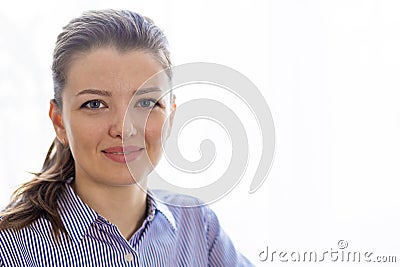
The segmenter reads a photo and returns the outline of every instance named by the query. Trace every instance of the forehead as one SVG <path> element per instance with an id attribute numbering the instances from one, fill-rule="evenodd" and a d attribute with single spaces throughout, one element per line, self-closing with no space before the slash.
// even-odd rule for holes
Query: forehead
<path id="1" fill-rule="evenodd" d="M 163 66 L 157 60 L 154 55 L 146 51 L 140 50 L 130 50 L 125 52 L 121 52 L 116 49 L 111 47 L 100 48 L 83 53 L 75 56 L 71 62 L 66 75 L 66 79 L 65 94 L 73 94 L 80 90 L 88 88 L 93 88 L 107 90 L 116 93 L 131 93 L 136 90 L 146 81 L 146 87 L 151 86 L 156 86 L 162 88 L 166 87 L 168 80 L 167 74 L 153 75 L 163 70 Z"/>

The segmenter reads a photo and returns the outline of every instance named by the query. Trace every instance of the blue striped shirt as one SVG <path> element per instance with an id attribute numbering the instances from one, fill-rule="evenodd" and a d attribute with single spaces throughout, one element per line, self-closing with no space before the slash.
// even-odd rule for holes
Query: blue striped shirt
<path id="1" fill-rule="evenodd" d="M 4 230 L 0 232 L 0 267 L 19 266 L 19 267 L 74 266 L 89 267 L 94 266 L 201 266 L 253 266 L 246 258 L 236 251 L 231 241 L 221 228 L 214 212 L 208 206 L 200 206 L 193 208 L 181 208 L 179 204 L 187 205 L 198 200 L 186 196 L 174 195 L 165 195 L 164 199 L 169 198 L 167 203 L 175 203 L 176 205 L 167 205 L 148 195 L 148 214 L 142 225 L 128 241 L 121 234 L 115 225 L 111 223 L 88 206 L 76 195 L 69 184 L 58 199 L 60 215 L 69 237 L 61 233 L 60 242 L 56 242 L 53 238 L 50 222 L 43 218 L 37 220 L 30 225 L 18 231 Z"/>

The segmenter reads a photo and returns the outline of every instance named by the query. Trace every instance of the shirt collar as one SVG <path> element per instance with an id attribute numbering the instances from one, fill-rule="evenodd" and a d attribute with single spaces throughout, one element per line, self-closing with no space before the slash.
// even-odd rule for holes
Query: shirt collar
<path id="1" fill-rule="evenodd" d="M 155 210 L 159 211 L 168 221 L 174 230 L 176 230 L 176 222 L 174 217 L 167 205 L 162 202 L 159 200 L 157 198 L 152 191 L 148 191 L 148 197 L 150 206 L 149 213 L 149 214 L 154 213 Z"/>
<path id="2" fill-rule="evenodd" d="M 68 234 L 73 241 L 80 241 L 86 234 L 92 224 L 100 215 L 81 200 L 79 196 L 75 193 L 70 184 L 73 179 L 71 178 L 66 182 L 64 191 L 61 195 L 58 201 L 59 210 L 60 216 Z M 176 230 L 176 222 L 174 217 L 167 205 L 163 203 L 149 191 L 147 195 L 148 203 L 147 220 L 150 221 L 155 217 L 158 210 L 168 221 L 173 229 Z"/>
<path id="3" fill-rule="evenodd" d="M 68 234 L 73 241 L 79 241 L 87 232 L 92 223 L 95 221 L 99 214 L 92 209 L 88 205 L 84 203 L 74 191 L 70 185 L 70 181 L 65 184 L 65 189 L 59 199 L 58 202 L 60 216 Z"/>

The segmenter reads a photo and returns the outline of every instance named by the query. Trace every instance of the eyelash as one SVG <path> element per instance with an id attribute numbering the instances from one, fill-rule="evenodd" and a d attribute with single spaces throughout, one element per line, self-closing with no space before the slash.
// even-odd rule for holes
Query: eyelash
<path id="1" fill-rule="evenodd" d="M 139 108 L 144 108 L 144 109 L 148 108 L 152 108 L 156 106 L 160 106 L 160 103 L 158 102 L 154 99 L 149 98 L 147 99 L 141 99 L 138 101 L 136 102 L 139 103 L 143 101 L 149 101 L 153 103 L 153 106 L 149 107 L 141 107 Z M 136 108 L 136 103 L 135 106 Z"/>
<path id="2" fill-rule="evenodd" d="M 107 105 L 102 101 L 97 99 L 93 99 L 95 100 L 90 100 L 85 102 L 85 103 L 82 104 L 81 108 L 85 108 L 91 110 L 96 110 L 101 108 L 105 108 L 100 106 L 102 105 L 105 106 Z M 100 107 L 96 108 L 90 107 L 89 105 L 94 102 L 99 102 Z"/>

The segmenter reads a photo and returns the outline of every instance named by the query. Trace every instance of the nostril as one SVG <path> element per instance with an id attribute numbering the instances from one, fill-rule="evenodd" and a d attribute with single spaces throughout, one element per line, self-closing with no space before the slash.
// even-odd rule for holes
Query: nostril
<path id="1" fill-rule="evenodd" d="M 122 133 L 121 129 L 117 129 L 120 128 L 115 125 L 112 125 L 109 130 L 109 132 L 110 136 L 115 137 L 122 137 Z"/>

